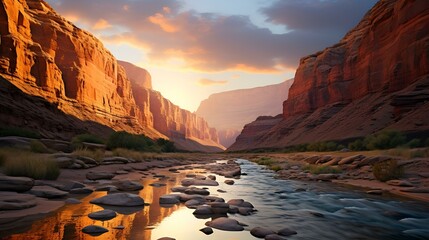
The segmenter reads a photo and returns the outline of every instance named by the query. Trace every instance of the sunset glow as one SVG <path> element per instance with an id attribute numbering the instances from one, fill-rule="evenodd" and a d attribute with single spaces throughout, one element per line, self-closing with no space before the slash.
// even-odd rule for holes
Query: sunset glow
<path id="1" fill-rule="evenodd" d="M 152 76 L 154 89 L 159 91 L 174 103 L 191 111 L 195 111 L 200 102 L 213 93 L 236 89 L 248 88 L 273 84 L 292 78 L 301 57 L 335 43 L 353 26 L 375 2 L 370 0 L 356 2 L 352 1 L 249 1 L 245 0 L 223 1 L 198 0 L 192 1 L 166 0 L 159 1 L 101 0 L 84 1 L 58 0 L 47 0 L 57 11 L 78 26 L 96 35 L 114 55 L 118 59 L 130 62 L 148 70 Z M 344 15 L 344 10 L 353 9 L 353 14 Z M 341 21 L 340 25 L 331 23 Z"/>

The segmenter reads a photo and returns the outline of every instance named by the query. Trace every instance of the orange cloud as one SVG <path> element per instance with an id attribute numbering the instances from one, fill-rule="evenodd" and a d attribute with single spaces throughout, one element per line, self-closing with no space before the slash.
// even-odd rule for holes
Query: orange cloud
<path id="1" fill-rule="evenodd" d="M 93 29 L 97 30 L 101 30 L 106 29 L 111 27 L 113 25 L 111 25 L 104 19 L 100 19 L 100 20 L 96 22 L 93 28 Z"/>
<path id="2" fill-rule="evenodd" d="M 224 80 L 213 80 L 205 78 L 198 80 L 198 85 L 203 86 L 207 86 L 220 85 L 224 85 L 228 83 L 228 81 Z"/>
<path id="3" fill-rule="evenodd" d="M 156 14 L 149 17 L 148 18 L 149 21 L 154 24 L 159 26 L 163 31 L 170 33 L 178 32 L 179 30 L 178 26 L 173 25 L 175 24 L 170 23 L 169 19 L 164 16 L 164 15 L 160 13 L 156 13 Z"/>

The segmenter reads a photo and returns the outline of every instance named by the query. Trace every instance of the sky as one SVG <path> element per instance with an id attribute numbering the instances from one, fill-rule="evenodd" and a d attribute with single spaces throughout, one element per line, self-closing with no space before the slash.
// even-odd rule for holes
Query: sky
<path id="1" fill-rule="evenodd" d="M 192 112 L 197 109 L 201 101 L 207 98 L 211 93 L 276 84 L 293 77 L 300 58 L 321 50 L 338 42 L 351 28 L 355 26 L 369 9 L 375 4 L 377 0 L 46 0 L 56 11 L 77 26 L 90 32 L 100 39 L 117 59 L 127 61 L 148 70 L 152 77 L 153 88 L 177 105 Z"/>

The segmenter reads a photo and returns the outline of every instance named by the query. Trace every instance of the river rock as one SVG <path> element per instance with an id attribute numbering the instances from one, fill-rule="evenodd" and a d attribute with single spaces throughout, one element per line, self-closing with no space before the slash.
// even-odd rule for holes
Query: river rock
<path id="1" fill-rule="evenodd" d="M 170 191 L 175 192 L 180 192 L 184 193 L 186 189 L 187 191 L 188 187 L 180 186 L 176 186 L 170 189 L 172 190 Z"/>
<path id="2" fill-rule="evenodd" d="M 174 238 L 167 237 L 163 237 L 158 239 L 156 240 L 177 240 Z"/>
<path id="3" fill-rule="evenodd" d="M 17 210 L 24 209 L 36 206 L 37 205 L 35 196 L 28 194 L 22 194 L 14 192 L 1 192 L 0 195 L 0 211 L 5 210 Z"/>
<path id="4" fill-rule="evenodd" d="M 161 196 L 159 199 L 159 203 L 162 204 L 176 204 L 180 203 L 180 196 L 176 194 L 168 194 Z"/>
<path id="5" fill-rule="evenodd" d="M 114 194 L 109 194 L 105 196 L 91 200 L 90 203 L 96 204 L 100 204 L 116 206 L 132 207 L 135 206 L 143 206 L 144 204 L 144 200 L 139 195 L 128 193 L 112 193 Z"/>
<path id="6" fill-rule="evenodd" d="M 224 183 L 228 185 L 233 185 L 235 183 L 234 180 L 225 180 Z"/>
<path id="7" fill-rule="evenodd" d="M 82 231 L 83 232 L 90 235 L 97 236 L 98 236 L 109 231 L 105 228 L 101 226 L 94 225 L 90 225 L 83 228 Z"/>
<path id="8" fill-rule="evenodd" d="M 93 190 L 92 189 L 87 187 L 82 187 L 84 188 L 75 188 L 70 190 L 70 193 L 73 194 L 89 194 L 93 192 Z"/>
<path id="9" fill-rule="evenodd" d="M 181 182 L 183 186 L 189 186 L 193 185 L 198 186 L 217 186 L 220 184 L 216 181 L 208 179 L 204 180 L 194 179 L 183 179 Z"/>
<path id="10" fill-rule="evenodd" d="M 270 235 L 266 235 L 264 239 L 267 240 L 283 240 L 284 238 L 277 234 L 268 234 Z"/>
<path id="11" fill-rule="evenodd" d="M 150 186 L 155 187 L 163 187 L 167 185 L 164 183 L 158 182 L 153 183 L 149 184 Z"/>
<path id="12" fill-rule="evenodd" d="M 68 195 L 68 192 L 62 191 L 52 187 L 48 186 L 34 186 L 29 192 L 29 193 L 38 197 L 46 198 L 50 199 L 55 198 L 59 198 L 64 197 Z"/>
<path id="13" fill-rule="evenodd" d="M 415 186 L 411 183 L 405 180 L 390 180 L 385 182 L 388 184 L 394 186 L 408 187 L 412 187 Z"/>
<path id="14" fill-rule="evenodd" d="M 297 234 L 297 232 L 289 228 L 286 227 L 281 229 L 277 232 L 278 234 L 279 235 L 284 236 L 288 236 Z"/>
<path id="15" fill-rule="evenodd" d="M 106 180 L 110 180 L 116 175 L 110 172 L 95 172 L 91 171 L 86 174 L 86 178 L 90 180 L 102 180 L 102 179 Z"/>
<path id="16" fill-rule="evenodd" d="M 185 204 L 186 207 L 191 209 L 195 209 L 200 205 L 204 204 L 204 200 L 202 199 L 193 199 L 186 201 Z"/>
<path id="17" fill-rule="evenodd" d="M 129 159 L 122 157 L 116 156 L 112 156 L 114 157 L 106 157 L 101 160 L 101 164 L 103 165 L 118 164 L 125 164 L 130 162 Z"/>
<path id="18" fill-rule="evenodd" d="M 82 203 L 81 201 L 75 198 L 67 198 L 65 201 L 65 203 L 70 204 L 78 204 Z"/>
<path id="19" fill-rule="evenodd" d="M 95 191 L 106 191 L 110 192 L 114 191 L 112 192 L 118 191 L 118 188 L 116 186 L 112 185 L 103 185 L 105 186 L 100 186 L 95 189 Z"/>
<path id="20" fill-rule="evenodd" d="M 202 206 L 197 206 L 196 210 L 192 213 L 195 215 L 210 215 L 214 213 L 211 208 L 210 206 L 204 205 L 200 205 Z"/>
<path id="21" fill-rule="evenodd" d="M 338 162 L 338 165 L 350 164 L 356 161 L 359 161 L 365 158 L 365 157 L 366 156 L 358 154 L 360 155 L 355 155 L 344 158 Z"/>
<path id="22" fill-rule="evenodd" d="M 99 220 L 103 221 L 108 220 L 115 218 L 117 214 L 113 211 L 108 209 L 104 210 L 103 210 L 95 212 L 88 214 L 88 217 L 95 220 Z"/>
<path id="23" fill-rule="evenodd" d="M 252 229 L 251 228 L 250 234 L 251 232 L 251 235 L 256 237 L 259 238 L 263 238 L 268 235 L 273 234 L 275 234 L 275 232 L 269 229 L 260 227 L 256 227 Z"/>
<path id="24" fill-rule="evenodd" d="M 213 229 L 209 227 L 205 227 L 201 229 L 200 230 L 200 231 L 207 235 L 209 235 L 213 233 Z"/>
<path id="25" fill-rule="evenodd" d="M 30 190 L 34 185 L 34 180 L 30 178 L 26 177 L 18 177 L 4 176 L 0 176 L 0 191 L 5 191 L 24 192 Z"/>
<path id="26" fill-rule="evenodd" d="M 204 189 L 197 188 L 195 187 L 191 187 L 193 188 L 189 188 L 184 191 L 185 194 L 190 194 L 190 195 L 194 194 L 201 195 L 210 195 L 210 192 L 208 190 Z"/>
<path id="27" fill-rule="evenodd" d="M 87 186 L 82 183 L 77 181 L 69 181 L 59 187 L 60 190 L 65 191 L 69 191 L 73 189 L 82 188 L 83 188 Z"/>
<path id="28" fill-rule="evenodd" d="M 230 206 L 231 205 L 239 207 L 250 208 L 254 208 L 254 207 L 251 203 L 246 201 L 242 199 L 232 199 L 227 202 Z"/>
<path id="29" fill-rule="evenodd" d="M 224 214 L 228 213 L 229 209 L 229 204 L 222 202 L 212 202 L 207 204 L 210 205 L 212 210 L 214 214 Z"/>
<path id="30" fill-rule="evenodd" d="M 230 231 L 243 231 L 244 229 L 243 225 L 241 224 L 236 220 L 225 217 L 219 217 L 221 218 L 217 218 L 212 221 L 209 221 L 204 224 L 207 226 L 221 230 Z"/>
<path id="31" fill-rule="evenodd" d="M 214 181 L 216 180 L 216 176 L 214 175 L 208 175 L 207 178 Z"/>
<path id="32" fill-rule="evenodd" d="M 137 191 L 143 189 L 143 185 L 142 185 L 138 182 L 128 180 L 125 180 L 118 182 L 116 185 L 118 189 L 118 190 L 123 191 Z"/>

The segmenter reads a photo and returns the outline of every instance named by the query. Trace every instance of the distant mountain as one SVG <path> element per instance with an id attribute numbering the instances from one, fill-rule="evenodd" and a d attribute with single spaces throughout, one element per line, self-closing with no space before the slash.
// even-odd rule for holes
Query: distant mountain
<path id="1" fill-rule="evenodd" d="M 283 115 L 276 118 L 260 118 L 246 125 L 236 142 L 228 150 L 245 150 L 263 148 L 278 148 L 305 143 L 333 140 L 344 140 L 362 137 L 387 129 L 393 129 L 412 134 L 427 134 L 429 127 L 429 1 L 385 0 L 378 2 L 363 18 L 359 24 L 353 29 L 337 44 L 324 50 L 302 58 L 295 75 L 295 81 L 289 91 L 289 97 L 283 104 Z"/>
<path id="2" fill-rule="evenodd" d="M 217 129 L 219 135 L 220 143 L 227 147 L 234 143 L 236 138 L 241 131 L 245 124 L 254 120 L 261 115 L 268 115 L 275 116 L 282 112 L 282 108 L 281 103 L 288 98 L 288 90 L 293 82 L 293 78 L 278 84 L 254 88 L 236 90 L 218 93 L 210 95 L 208 99 L 202 101 L 196 112 L 197 115 L 203 117 L 209 124 Z"/>
<path id="3" fill-rule="evenodd" d="M 159 93 L 151 89 L 151 80 L 148 72 L 131 64 L 118 61 L 103 45 L 99 40 L 89 33 L 80 29 L 59 15 L 43 0 L 2 0 L 0 7 L 0 34 L 1 38 L 0 51 L 0 125 L 30 128 L 41 132 L 44 137 L 69 139 L 76 134 L 87 132 L 107 137 L 113 130 L 122 130 L 134 133 L 143 133 L 152 138 L 168 138 L 176 142 L 178 147 L 186 150 L 209 151 L 220 151 L 224 148 L 219 144 L 216 130 L 210 127 L 204 119 L 173 104 Z"/>

